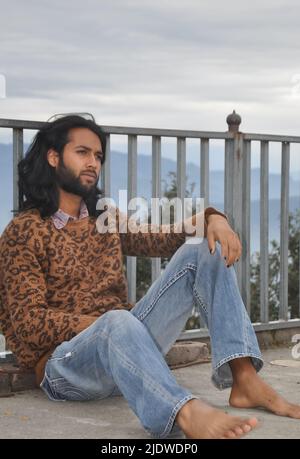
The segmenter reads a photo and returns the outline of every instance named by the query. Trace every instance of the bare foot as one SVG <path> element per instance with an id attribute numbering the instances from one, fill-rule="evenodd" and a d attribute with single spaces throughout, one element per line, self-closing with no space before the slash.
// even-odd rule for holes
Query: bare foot
<path id="1" fill-rule="evenodd" d="M 258 423 L 257 418 L 244 419 L 237 417 L 228 415 L 225 413 L 208 405 L 197 399 L 192 399 L 183 406 L 177 415 L 176 421 L 185 434 L 187 438 L 196 439 L 236 439 L 241 437 L 255 428 Z"/>
<path id="2" fill-rule="evenodd" d="M 254 370 L 246 373 L 242 372 L 237 376 L 235 376 L 229 401 L 231 406 L 239 408 L 256 408 L 261 407 L 266 409 L 277 415 L 300 419 L 300 406 L 289 403 L 259 377 L 253 367 Z"/>

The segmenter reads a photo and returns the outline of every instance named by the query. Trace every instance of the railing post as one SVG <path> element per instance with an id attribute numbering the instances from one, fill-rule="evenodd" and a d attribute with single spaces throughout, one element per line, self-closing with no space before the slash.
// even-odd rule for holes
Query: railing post
<path id="1" fill-rule="evenodd" d="M 265 141 L 261 141 L 261 163 L 260 170 L 261 168 L 260 185 L 260 306 L 261 308 L 260 319 L 262 323 L 269 323 L 269 246 L 269 142 Z"/>
<path id="2" fill-rule="evenodd" d="M 101 186 L 102 190 L 104 193 L 105 197 L 107 197 L 111 198 L 111 153 L 110 140 L 110 136 L 108 133 L 106 136 L 106 145 L 105 158 L 105 162 L 101 169 Z"/>
<path id="3" fill-rule="evenodd" d="M 177 139 L 177 196 L 181 199 L 182 205 L 182 219 L 186 218 L 185 217 L 184 212 L 184 202 L 186 190 L 186 139 L 179 137 Z"/>
<path id="4" fill-rule="evenodd" d="M 137 196 L 137 135 L 129 135 L 128 138 L 128 202 Z M 127 269 L 128 291 L 128 296 L 129 302 L 134 303 L 136 302 L 136 270 L 137 262 L 136 257 L 131 256 L 127 256 Z M 128 211 L 128 219 L 131 215 L 133 211 Z"/>
<path id="5" fill-rule="evenodd" d="M 204 200 L 204 208 L 208 206 L 209 204 L 209 139 L 201 139 L 200 146 L 200 156 L 201 160 L 200 173 L 201 174 L 200 181 L 200 196 L 205 199 Z"/>
<path id="6" fill-rule="evenodd" d="M 161 138 L 158 136 L 153 136 L 152 139 L 152 197 L 161 199 Z M 161 272 L 161 258 L 156 257 L 151 259 L 151 268 L 152 282 L 154 282 L 159 276 Z M 156 224 L 160 224 L 160 210 L 159 205 L 154 214 L 154 220 L 150 223 Z"/>
<path id="7" fill-rule="evenodd" d="M 289 244 L 289 183 L 290 161 L 290 143 L 286 142 L 282 142 L 281 171 L 281 210 L 280 217 L 281 215 L 280 228 L 280 292 L 279 319 L 285 320 L 289 320 L 288 291 L 288 262 L 289 252 L 288 248 Z"/>
<path id="8" fill-rule="evenodd" d="M 250 221 L 249 217 L 250 213 L 250 154 L 251 146 L 249 142 L 245 143 L 243 134 L 238 130 L 241 123 L 241 117 L 234 112 L 227 117 L 228 131 L 232 134 L 232 138 L 226 140 L 225 147 L 225 211 L 234 230 L 239 236 L 243 247 L 242 258 L 235 266 L 239 288 L 244 302 L 250 313 L 250 292 L 249 283 L 250 271 L 249 267 L 250 253 L 250 247 L 249 243 L 250 235 Z"/>
<path id="9" fill-rule="evenodd" d="M 251 140 L 243 140 L 243 160 L 242 183 L 242 209 L 241 207 L 242 215 L 242 235 L 241 239 L 243 250 L 242 256 L 240 262 L 242 271 L 241 288 L 241 294 L 249 315 L 251 315 L 251 305 L 250 282 L 251 273 L 250 256 L 250 241 L 251 237 L 250 230 L 251 194 Z"/>
<path id="10" fill-rule="evenodd" d="M 23 158 L 23 129 L 18 128 L 14 128 L 13 131 L 13 210 L 14 216 L 18 212 L 19 208 L 19 197 L 18 176 L 18 165 L 19 161 Z"/>
<path id="11" fill-rule="evenodd" d="M 4 335 L 0 334 L 0 358 L 4 358 L 5 357 L 6 345 L 6 341 Z"/>

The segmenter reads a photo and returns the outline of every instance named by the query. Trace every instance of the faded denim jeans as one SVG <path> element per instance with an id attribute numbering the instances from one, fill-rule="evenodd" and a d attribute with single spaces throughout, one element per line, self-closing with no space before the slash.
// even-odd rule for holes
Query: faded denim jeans
<path id="1" fill-rule="evenodd" d="M 178 412 L 186 402 L 196 397 L 190 391 L 179 385 L 165 361 L 164 357 L 183 330 L 195 304 L 198 307 L 202 318 L 207 325 L 210 333 L 212 352 L 212 382 L 220 389 L 232 386 L 232 374 L 228 361 L 240 357 L 251 357 L 254 366 L 258 372 L 263 364 L 256 337 L 239 292 L 234 267 L 227 268 L 222 258 L 219 242 L 214 255 L 210 254 L 206 238 L 199 244 L 186 243 L 178 249 L 162 274 L 152 285 L 146 294 L 134 307 L 131 311 L 121 310 L 108 311 L 96 320 L 93 324 L 69 341 L 58 346 L 46 364 L 45 376 L 41 386 L 51 400 L 95 400 L 117 395 L 123 395 L 147 432 L 154 438 L 166 438 L 176 430 L 177 426 L 174 422 Z"/>

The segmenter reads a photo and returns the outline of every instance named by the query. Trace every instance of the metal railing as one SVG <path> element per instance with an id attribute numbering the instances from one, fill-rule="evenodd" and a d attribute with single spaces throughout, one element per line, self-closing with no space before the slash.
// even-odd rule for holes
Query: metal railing
<path id="1" fill-rule="evenodd" d="M 210 147 L 210 139 L 223 139 L 225 143 L 224 209 L 234 230 L 239 234 L 243 248 L 242 260 L 235 266 L 239 286 L 243 300 L 250 314 L 250 212 L 251 142 L 259 140 L 261 157 L 260 178 L 261 195 L 260 201 L 260 322 L 254 325 L 256 330 L 264 330 L 300 326 L 300 319 L 288 319 L 288 251 L 289 229 L 288 225 L 289 209 L 289 184 L 290 144 L 295 143 L 300 144 L 300 137 L 243 133 L 238 130 L 242 119 L 234 112 L 227 117 L 228 130 L 224 132 L 215 132 L 107 126 L 102 127 L 107 136 L 106 160 L 101 173 L 101 183 L 107 197 L 111 195 L 111 135 L 125 135 L 128 139 L 128 201 L 137 195 L 137 156 L 138 136 L 150 136 L 152 140 L 152 197 L 161 197 L 161 137 L 177 138 L 177 184 L 178 198 L 185 198 L 186 182 L 186 139 L 200 139 L 200 194 L 204 199 L 205 206 L 209 205 L 209 189 L 210 169 L 209 165 Z M 277 142 L 281 144 L 281 176 L 280 247 L 280 298 L 279 321 L 269 322 L 268 292 L 269 276 L 269 245 L 268 241 L 269 227 L 268 217 L 269 213 L 269 142 Z M 13 129 L 13 197 L 14 209 L 18 208 L 17 165 L 23 154 L 23 130 L 39 130 L 45 123 L 32 121 L 0 119 L 0 128 Z M 127 275 L 129 290 L 129 301 L 136 302 L 136 257 L 127 257 Z M 188 330 L 182 334 L 180 339 L 204 337 L 208 335 L 207 330 Z M 152 260 L 152 282 L 160 275 L 161 262 L 158 257 Z"/>

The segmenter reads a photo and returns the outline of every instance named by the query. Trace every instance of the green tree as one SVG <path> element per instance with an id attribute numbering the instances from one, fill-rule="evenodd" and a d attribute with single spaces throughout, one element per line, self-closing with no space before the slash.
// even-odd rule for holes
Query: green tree
<path id="1" fill-rule="evenodd" d="M 289 246 L 288 269 L 288 301 L 290 318 L 294 318 L 299 317 L 299 256 L 300 234 L 300 208 L 294 214 L 289 214 Z M 270 320 L 278 320 L 279 316 L 279 309 L 280 301 L 279 297 L 280 275 L 280 245 L 274 239 L 271 243 L 271 249 L 269 255 L 269 284 L 268 288 L 269 304 L 269 316 Z M 256 252 L 251 259 L 251 318 L 252 322 L 260 322 L 260 257 L 259 252 Z"/>

